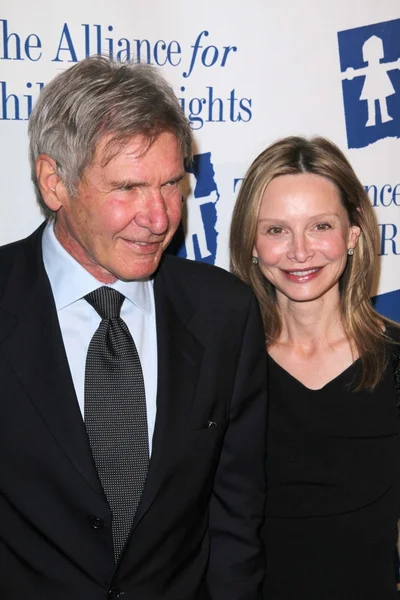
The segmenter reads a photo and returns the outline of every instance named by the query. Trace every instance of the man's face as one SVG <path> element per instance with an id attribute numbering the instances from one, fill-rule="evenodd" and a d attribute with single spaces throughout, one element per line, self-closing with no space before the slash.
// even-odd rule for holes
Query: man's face
<path id="1" fill-rule="evenodd" d="M 102 139 L 97 146 L 93 162 L 84 172 L 74 197 L 70 197 L 64 189 L 60 209 L 56 212 L 55 233 L 60 243 L 82 266 L 101 282 L 110 284 L 117 279 L 126 280 L 140 280 L 148 277 L 156 270 L 163 252 L 177 229 L 181 216 L 181 182 L 184 176 L 183 159 L 179 143 L 173 134 L 163 131 L 146 150 L 146 140 L 141 136 L 136 136 L 128 140 L 113 158 L 107 162 L 105 152 L 108 139 Z"/>

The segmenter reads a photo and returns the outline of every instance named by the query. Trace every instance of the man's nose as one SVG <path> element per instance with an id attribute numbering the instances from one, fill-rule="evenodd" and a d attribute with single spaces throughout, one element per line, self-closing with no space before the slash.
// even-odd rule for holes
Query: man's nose
<path id="1" fill-rule="evenodd" d="M 147 229 L 152 233 L 158 235 L 164 234 L 168 229 L 169 222 L 167 205 L 161 193 L 159 192 L 154 192 L 149 194 L 135 217 L 136 224 Z"/>

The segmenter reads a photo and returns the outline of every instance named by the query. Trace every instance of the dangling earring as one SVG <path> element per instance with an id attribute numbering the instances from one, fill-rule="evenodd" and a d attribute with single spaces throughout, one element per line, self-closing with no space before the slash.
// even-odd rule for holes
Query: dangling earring
<path id="1" fill-rule="evenodd" d="M 350 257 L 351 256 L 354 254 L 354 249 L 352 248 L 348 248 L 347 253 Z"/>
<path id="2" fill-rule="evenodd" d="M 254 265 L 258 265 L 258 257 L 254 256 L 252 256 L 252 262 Z"/>

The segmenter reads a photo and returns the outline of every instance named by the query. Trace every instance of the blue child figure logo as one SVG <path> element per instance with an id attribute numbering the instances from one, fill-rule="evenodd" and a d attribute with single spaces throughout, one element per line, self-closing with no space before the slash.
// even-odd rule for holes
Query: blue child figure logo
<path id="1" fill-rule="evenodd" d="M 184 226 L 186 249 L 186 257 L 193 260 L 195 259 L 204 260 L 212 256 L 215 252 L 215 245 L 208 234 L 210 226 L 213 233 L 216 219 L 216 213 L 215 206 L 219 199 L 218 188 L 215 179 L 215 173 L 211 158 L 211 152 L 195 155 L 192 165 L 186 169 L 192 178 L 193 192 L 193 196 L 188 203 L 186 217 L 184 221 Z M 198 253 L 196 249 L 195 241 L 197 241 L 198 249 Z M 210 207 L 212 212 L 208 215 Z"/>
<path id="2" fill-rule="evenodd" d="M 346 70 L 344 79 L 352 80 L 354 77 L 365 76 L 364 84 L 360 96 L 360 100 L 366 100 L 368 108 L 368 119 L 365 125 L 369 127 L 376 125 L 376 101 L 378 101 L 380 109 L 380 117 L 382 124 L 394 119 L 388 114 L 387 98 L 396 93 L 387 71 L 395 69 L 400 69 L 400 57 L 396 62 L 384 63 L 379 62 L 384 58 L 384 49 L 382 39 L 373 34 L 364 44 L 362 48 L 363 59 L 369 66 L 356 70 L 350 66 Z"/>
<path id="3" fill-rule="evenodd" d="M 217 227 L 217 204 L 220 198 L 211 152 L 194 155 L 192 164 L 186 166 L 191 192 L 183 208 L 182 221 L 168 249 L 169 253 L 190 259 L 215 264 L 216 259 L 218 234 Z"/>
<path id="4" fill-rule="evenodd" d="M 339 51 L 342 75 L 342 84 L 348 144 L 348 148 L 361 148 L 387 137 L 400 137 L 400 19 L 338 32 Z"/>

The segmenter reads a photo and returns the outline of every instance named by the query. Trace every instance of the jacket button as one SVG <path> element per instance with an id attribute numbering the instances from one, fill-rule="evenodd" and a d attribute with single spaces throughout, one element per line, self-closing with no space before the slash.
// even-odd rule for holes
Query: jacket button
<path id="1" fill-rule="evenodd" d="M 101 519 L 97 517 L 91 516 L 89 516 L 88 519 L 90 525 L 93 529 L 98 530 L 102 529 L 104 526 L 104 521 Z"/>
<path id="2" fill-rule="evenodd" d="M 110 599 L 111 600 L 117 600 L 121 595 L 119 588 L 115 587 L 113 587 L 109 590 L 108 595 Z"/>

